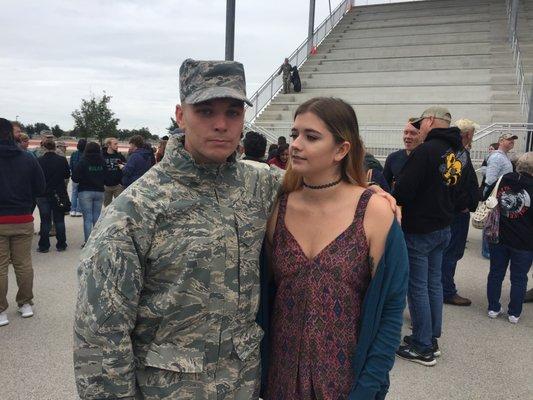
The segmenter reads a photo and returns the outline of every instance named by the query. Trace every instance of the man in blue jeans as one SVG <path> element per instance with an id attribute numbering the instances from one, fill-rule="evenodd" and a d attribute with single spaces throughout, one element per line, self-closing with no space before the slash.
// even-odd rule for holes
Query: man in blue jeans
<path id="1" fill-rule="evenodd" d="M 399 357 L 428 366 L 436 365 L 436 357 L 440 355 L 437 339 L 441 336 L 443 300 L 441 277 L 441 268 L 443 252 L 450 242 L 450 225 L 454 216 L 455 200 L 455 193 L 461 179 L 463 164 L 457 154 L 462 148 L 459 128 L 450 128 L 451 114 L 445 107 L 431 107 L 423 112 L 422 116 L 411 124 L 419 129 L 423 143 L 412 152 L 400 174 L 393 193 L 399 205 L 403 206 L 402 228 L 405 234 L 410 266 L 408 293 L 408 301 L 413 329 L 412 335 L 404 338 L 405 345 L 400 347 L 397 353 Z"/>
<path id="2" fill-rule="evenodd" d="M 455 212 L 451 227 L 451 240 L 443 255 L 442 268 L 442 279 L 444 303 L 459 306 L 471 306 L 471 300 L 459 295 L 455 283 L 454 277 L 458 261 L 463 257 L 469 229 L 470 213 L 475 211 L 479 201 L 479 193 L 477 177 L 471 161 L 469 150 L 473 136 L 478 125 L 468 119 L 460 119 L 454 124 L 460 129 L 463 148 L 457 154 L 462 164 L 462 177 L 455 198 Z"/>

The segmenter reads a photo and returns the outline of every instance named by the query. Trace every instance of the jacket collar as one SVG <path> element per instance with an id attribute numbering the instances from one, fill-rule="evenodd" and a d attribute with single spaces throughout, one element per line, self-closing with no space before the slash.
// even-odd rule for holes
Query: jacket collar
<path id="1" fill-rule="evenodd" d="M 222 164 L 198 164 L 184 147 L 184 136 L 172 135 L 169 139 L 165 151 L 165 155 L 162 160 L 158 165 L 162 168 L 164 172 L 173 178 L 187 185 L 205 183 L 209 182 L 214 183 L 222 177 L 235 172 L 236 168 L 235 156 L 231 156 L 228 161 Z"/>

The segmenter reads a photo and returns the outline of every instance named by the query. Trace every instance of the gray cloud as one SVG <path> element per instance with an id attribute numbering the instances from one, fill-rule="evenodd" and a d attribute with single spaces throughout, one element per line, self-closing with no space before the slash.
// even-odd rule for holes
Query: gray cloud
<path id="1" fill-rule="evenodd" d="M 114 97 L 110 105 L 120 119 L 120 128 L 149 127 L 152 132 L 162 134 L 168 125 L 178 98 L 178 67 L 185 58 L 220 59 L 224 58 L 225 12 L 226 0 L 163 0 L 143 1 L 119 0 L 107 1 L 27 0 L 3 2 L 0 18 L 0 88 L 0 115 L 14 120 L 17 115 L 23 123 L 43 122 L 61 125 L 65 130 L 72 127 L 71 111 L 79 107 L 82 98 L 87 98 L 92 94 L 101 95 L 103 91 Z M 309 0 L 237 0 L 235 59 L 244 63 L 247 73 L 248 93 L 252 94 L 274 70 L 305 38 L 307 30 Z M 317 0 L 316 24 L 320 23 L 328 12 L 327 0 Z M 336 7 L 340 0 L 332 0 L 332 6 Z"/>

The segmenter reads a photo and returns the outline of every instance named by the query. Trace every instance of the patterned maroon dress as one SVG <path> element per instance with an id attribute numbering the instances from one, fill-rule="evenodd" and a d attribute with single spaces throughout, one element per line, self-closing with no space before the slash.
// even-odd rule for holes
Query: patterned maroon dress
<path id="1" fill-rule="evenodd" d="M 306 256 L 298 243 L 286 227 L 284 220 L 287 202 L 287 194 L 280 199 L 278 218 L 273 240 L 273 272 L 277 290 L 271 327 L 272 337 L 270 348 L 272 350 L 266 400 L 336 400 L 347 399 L 353 383 L 352 357 L 357 343 L 362 303 L 371 278 L 371 267 L 368 261 L 369 248 L 363 226 L 364 213 L 372 193 L 368 188 L 361 195 L 352 224 L 310 261 Z"/>

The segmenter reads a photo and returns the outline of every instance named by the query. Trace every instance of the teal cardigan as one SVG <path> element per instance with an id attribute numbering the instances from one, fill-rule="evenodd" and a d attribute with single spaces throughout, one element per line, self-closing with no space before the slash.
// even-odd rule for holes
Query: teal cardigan
<path id="1" fill-rule="evenodd" d="M 400 343 L 408 279 L 408 258 L 403 233 L 398 223 L 394 222 L 388 234 L 385 250 L 368 289 L 363 303 L 361 328 L 359 334 L 355 353 L 352 362 L 354 373 L 354 381 L 349 400 L 380 400 L 385 399 L 389 386 L 389 372 L 394 365 L 395 353 Z M 268 274 L 266 257 L 261 256 L 261 302 L 258 318 L 258 322 L 266 333 L 261 346 L 262 368 L 262 393 L 264 393 L 268 376 L 270 319 L 275 291 L 274 284 L 268 282 Z"/>

